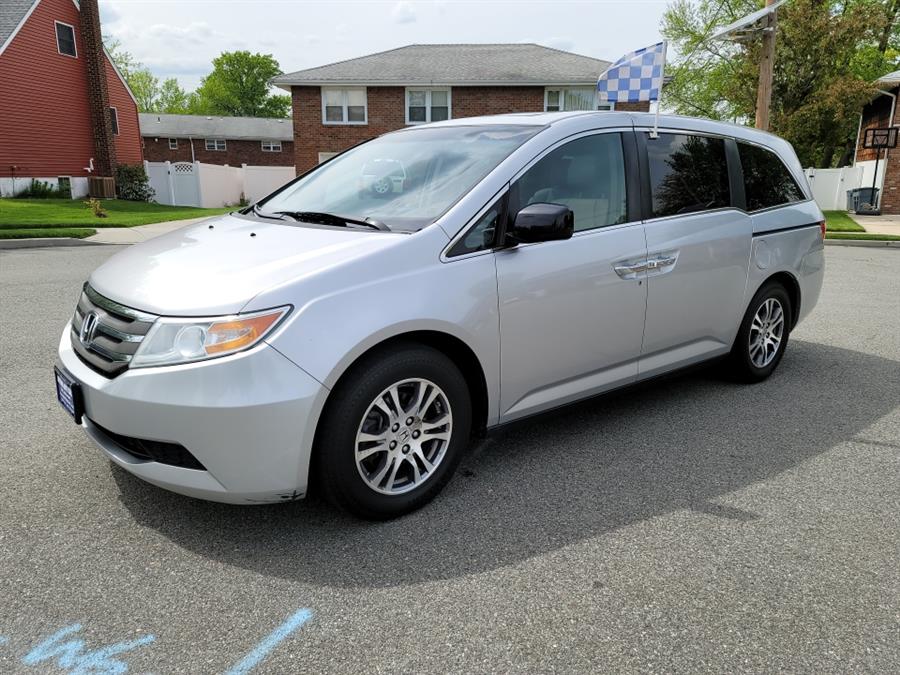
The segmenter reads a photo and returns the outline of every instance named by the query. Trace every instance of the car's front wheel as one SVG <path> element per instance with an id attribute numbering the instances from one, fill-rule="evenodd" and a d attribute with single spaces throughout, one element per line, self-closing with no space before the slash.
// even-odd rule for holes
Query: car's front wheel
<path id="1" fill-rule="evenodd" d="M 316 444 L 317 477 L 326 496 L 331 502 L 361 517 L 375 519 L 396 517 L 420 507 L 432 499 L 450 479 L 468 443 L 471 424 L 471 405 L 466 381 L 453 362 L 441 352 L 426 346 L 406 345 L 372 355 L 355 365 L 334 391 L 324 414 Z"/>
<path id="2" fill-rule="evenodd" d="M 731 361 L 735 375 L 741 380 L 747 382 L 758 382 L 770 376 L 780 363 L 787 345 L 791 325 L 792 309 L 790 297 L 785 288 L 777 282 L 769 282 L 758 291 L 748 307 L 731 352 Z"/>

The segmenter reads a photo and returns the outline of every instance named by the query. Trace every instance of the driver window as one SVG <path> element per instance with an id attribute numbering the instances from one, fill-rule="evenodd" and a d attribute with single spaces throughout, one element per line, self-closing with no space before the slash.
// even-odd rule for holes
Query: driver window
<path id="1" fill-rule="evenodd" d="M 624 158 L 621 133 L 605 133 L 580 138 L 560 146 L 545 156 L 527 171 L 517 182 L 521 206 L 537 203 L 553 203 L 567 206 L 574 212 L 574 230 L 579 231 L 627 222 L 627 211 Z"/>

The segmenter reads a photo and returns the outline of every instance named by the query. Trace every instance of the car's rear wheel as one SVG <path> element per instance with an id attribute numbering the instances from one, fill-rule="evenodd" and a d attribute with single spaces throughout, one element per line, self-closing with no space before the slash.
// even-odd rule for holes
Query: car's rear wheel
<path id="1" fill-rule="evenodd" d="M 420 507 L 437 495 L 451 477 L 467 445 L 471 426 L 471 403 L 465 380 L 453 362 L 441 352 L 425 346 L 405 345 L 398 349 L 377 353 L 356 364 L 333 392 L 322 421 L 316 444 L 317 478 L 327 498 L 332 502 L 358 516 L 373 519 L 384 519 L 398 516 Z"/>
<path id="2" fill-rule="evenodd" d="M 769 377 L 779 364 L 786 348 L 791 326 L 792 308 L 789 294 L 783 286 L 776 282 L 768 282 L 757 292 L 747 309 L 731 352 L 731 361 L 734 374 L 741 380 L 747 382 L 758 382 Z"/>

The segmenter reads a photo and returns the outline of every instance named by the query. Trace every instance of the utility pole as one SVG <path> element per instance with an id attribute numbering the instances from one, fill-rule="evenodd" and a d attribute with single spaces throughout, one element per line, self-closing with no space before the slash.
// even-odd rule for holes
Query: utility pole
<path id="1" fill-rule="evenodd" d="M 769 116 L 772 94 L 775 52 L 775 40 L 777 19 L 776 11 L 772 11 L 766 18 L 767 24 L 763 30 L 761 50 L 760 70 L 755 121 L 756 128 L 767 131 L 769 127 Z M 766 7 L 773 5 L 776 0 L 766 0 Z"/>

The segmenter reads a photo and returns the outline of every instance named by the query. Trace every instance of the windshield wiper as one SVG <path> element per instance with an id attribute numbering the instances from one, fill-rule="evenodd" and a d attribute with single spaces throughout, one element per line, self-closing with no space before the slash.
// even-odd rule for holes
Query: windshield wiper
<path id="1" fill-rule="evenodd" d="M 265 212 L 259 209 L 258 205 L 254 203 L 251 207 L 251 211 L 255 216 L 264 218 L 281 220 L 285 219 L 283 215 Z"/>
<path id="2" fill-rule="evenodd" d="M 299 221 L 332 226 L 347 227 L 354 225 L 365 227 L 381 231 L 391 231 L 383 222 L 372 219 L 361 220 L 324 212 L 294 211 L 277 211 L 273 215 L 287 216 Z"/>

